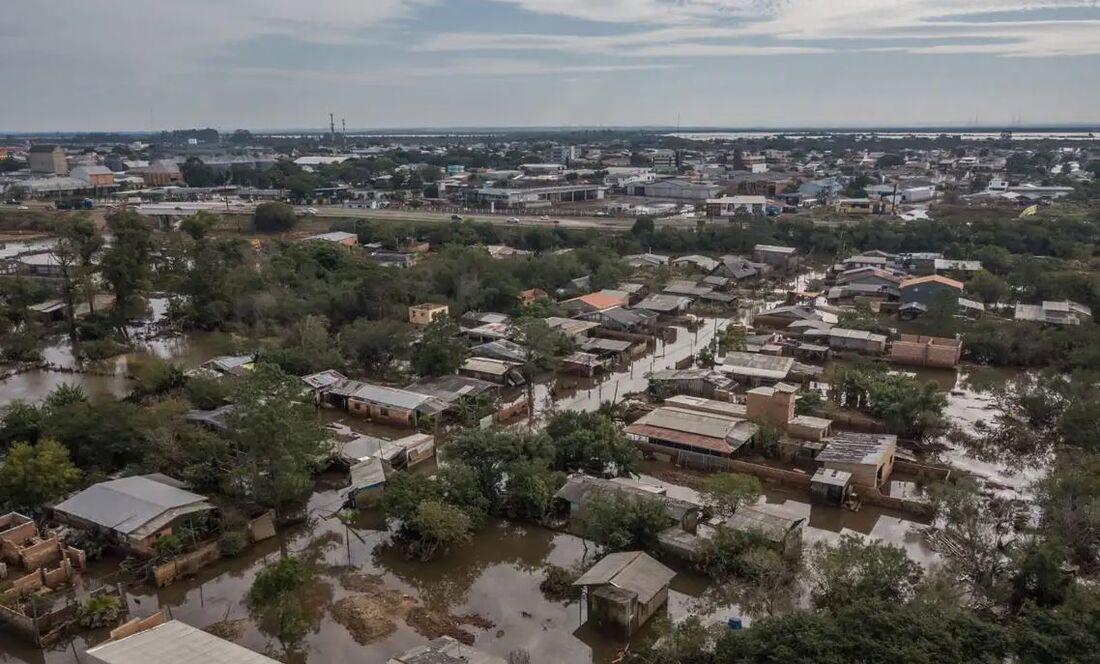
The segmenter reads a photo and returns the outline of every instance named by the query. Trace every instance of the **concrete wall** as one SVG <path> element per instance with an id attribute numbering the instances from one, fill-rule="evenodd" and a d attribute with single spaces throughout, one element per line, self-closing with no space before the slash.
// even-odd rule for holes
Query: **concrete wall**
<path id="1" fill-rule="evenodd" d="M 961 343 L 954 339 L 912 335 L 904 335 L 890 346 L 889 360 L 901 364 L 947 368 L 954 368 L 961 359 Z"/>
<path id="2" fill-rule="evenodd" d="M 193 574 L 203 567 L 221 558 L 220 546 L 218 542 L 211 542 L 190 553 L 179 556 L 154 568 L 153 573 L 154 581 L 158 587 L 164 587 L 171 584 L 179 577 Z"/>
<path id="3" fill-rule="evenodd" d="M 158 612 L 144 618 L 135 618 L 112 630 L 109 635 L 109 640 L 113 641 L 128 637 L 164 623 L 165 617 L 163 612 Z"/>
<path id="4" fill-rule="evenodd" d="M 390 407 L 384 408 L 376 404 L 357 400 L 349 397 L 348 404 L 349 413 L 357 416 L 404 426 L 411 426 L 414 419 L 413 411 Z"/>
<path id="5" fill-rule="evenodd" d="M 786 428 L 787 424 L 795 415 L 795 394 L 776 391 L 770 397 L 751 393 L 746 394 L 747 418 L 754 423 L 769 425 L 780 428 Z"/>

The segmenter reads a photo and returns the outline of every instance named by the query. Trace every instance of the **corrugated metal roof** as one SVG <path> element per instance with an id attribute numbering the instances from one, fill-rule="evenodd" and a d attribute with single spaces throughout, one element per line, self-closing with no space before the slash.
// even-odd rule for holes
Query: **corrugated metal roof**
<path id="1" fill-rule="evenodd" d="M 349 396 L 352 398 L 372 402 L 383 405 L 393 406 L 407 410 L 413 410 L 425 405 L 434 399 L 427 395 L 406 390 L 367 383 L 363 383 Z"/>
<path id="2" fill-rule="evenodd" d="M 572 585 L 583 586 L 602 585 L 609 584 L 635 594 L 639 602 L 646 603 L 665 587 L 675 576 L 675 572 L 642 552 L 622 552 L 607 555 L 576 581 Z"/>
<path id="3" fill-rule="evenodd" d="M 798 518 L 793 518 L 771 512 L 756 506 L 741 506 L 734 515 L 725 520 L 725 525 L 733 530 L 744 531 L 758 531 L 773 542 L 781 542 L 790 530 L 801 525 L 804 519 Z"/>
<path id="4" fill-rule="evenodd" d="M 55 507 L 55 510 L 127 535 L 139 535 L 148 524 L 171 512 L 174 516 L 212 508 L 204 496 L 189 492 L 144 476 L 133 476 L 96 484 L 72 496 Z"/>
<path id="5" fill-rule="evenodd" d="M 278 664 L 275 660 L 181 622 L 173 620 L 115 641 L 111 641 L 88 650 L 87 654 L 95 663 L 104 664 Z"/>
<path id="6" fill-rule="evenodd" d="M 897 436 L 890 434 L 869 434 L 850 432 L 841 432 L 829 440 L 826 448 L 817 456 L 816 460 L 823 463 L 828 462 L 866 464 L 877 465 L 883 463 L 883 455 L 896 447 Z"/>
<path id="7" fill-rule="evenodd" d="M 782 380 L 789 374 L 795 362 L 792 358 L 742 352 L 731 352 L 726 355 L 723 362 L 725 369 L 736 375 Z"/>
<path id="8" fill-rule="evenodd" d="M 695 434 L 724 440 L 730 433 L 735 425 L 742 420 L 738 418 L 675 407 L 661 407 L 652 411 L 635 422 L 637 424 Z"/>

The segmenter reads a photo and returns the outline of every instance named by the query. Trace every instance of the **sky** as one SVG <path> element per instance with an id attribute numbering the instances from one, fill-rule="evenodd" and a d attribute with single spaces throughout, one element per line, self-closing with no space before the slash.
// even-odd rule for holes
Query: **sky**
<path id="1" fill-rule="evenodd" d="M 4 0 L 0 9 L 0 131 L 134 131 L 198 127 L 268 129 L 327 127 L 329 111 L 346 120 L 348 128 L 604 126 L 827 127 L 1100 123 L 1100 0 L 140 0 Z"/>

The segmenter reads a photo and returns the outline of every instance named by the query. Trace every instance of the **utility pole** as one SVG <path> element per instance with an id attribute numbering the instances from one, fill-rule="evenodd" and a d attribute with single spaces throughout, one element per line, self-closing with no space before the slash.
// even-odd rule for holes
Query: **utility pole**
<path id="1" fill-rule="evenodd" d="M 335 146 L 335 130 L 334 113 L 330 112 L 330 139 Z"/>
<path id="2" fill-rule="evenodd" d="M 346 126 L 346 119 L 342 117 L 341 122 L 342 129 L 341 134 L 341 142 L 342 146 L 346 148 L 347 143 Z"/>

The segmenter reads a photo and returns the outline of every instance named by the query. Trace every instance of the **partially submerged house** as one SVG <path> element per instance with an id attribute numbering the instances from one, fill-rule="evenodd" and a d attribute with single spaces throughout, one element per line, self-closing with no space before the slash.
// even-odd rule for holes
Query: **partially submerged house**
<path id="1" fill-rule="evenodd" d="M 819 504 L 834 506 L 842 506 L 847 499 L 852 477 L 851 472 L 830 468 L 822 467 L 817 470 L 811 479 L 810 492 L 812 501 Z"/>
<path id="2" fill-rule="evenodd" d="M 682 314 L 688 310 L 692 303 L 691 298 L 686 296 L 669 294 L 651 294 L 636 304 L 635 309 L 642 309 L 666 316 L 674 316 Z"/>
<path id="3" fill-rule="evenodd" d="M 469 357 L 459 369 L 460 375 L 478 379 L 501 386 L 511 386 L 520 385 L 525 382 L 520 363 L 484 357 Z"/>
<path id="4" fill-rule="evenodd" d="M 588 620 L 598 626 L 612 631 L 627 640 L 667 603 L 670 582 L 676 573 L 642 551 L 612 553 L 599 561 L 573 584 L 585 589 Z"/>
<path id="5" fill-rule="evenodd" d="M 421 417 L 440 415 L 448 405 L 432 396 L 403 389 L 367 383 L 359 382 L 356 388 L 349 392 L 347 398 L 347 411 L 357 416 L 403 426 L 416 426 Z"/>
<path id="6" fill-rule="evenodd" d="M 672 461 L 707 468 L 711 465 L 707 457 L 729 458 L 754 438 L 760 427 L 743 418 L 713 414 L 682 408 L 665 406 L 655 409 L 623 429 L 628 438 L 646 452 L 668 458 Z"/>
<path id="7" fill-rule="evenodd" d="M 743 505 L 732 515 L 719 524 L 738 532 L 753 532 L 758 534 L 784 553 L 791 553 L 801 550 L 803 527 L 806 520 L 802 518 L 796 518 L 777 513 L 762 505 Z"/>
<path id="8" fill-rule="evenodd" d="M 809 340 L 824 340 L 832 351 L 850 351 L 870 355 L 880 355 L 885 352 L 888 339 L 885 335 L 869 332 L 871 331 L 833 327 L 827 330 L 806 330 L 802 336 Z"/>
<path id="9" fill-rule="evenodd" d="M 683 394 L 702 397 L 709 399 L 727 400 L 737 386 L 737 382 L 727 375 L 717 371 L 698 368 L 690 369 L 671 369 L 654 372 L 648 375 L 651 387 L 666 394 Z"/>
<path id="10" fill-rule="evenodd" d="M 165 476 L 156 474 L 121 478 L 96 484 L 71 496 L 53 508 L 53 515 L 60 521 L 77 528 L 105 535 L 117 545 L 147 555 L 154 553 L 156 540 L 160 537 L 173 534 L 174 530 L 197 515 L 211 512 L 215 507 L 203 496 L 185 490 L 182 484 Z"/>
<path id="11" fill-rule="evenodd" d="M 240 356 L 221 356 L 213 358 L 201 364 L 199 368 L 225 375 L 241 376 L 252 370 L 254 366 L 254 357 L 251 355 L 242 355 Z"/>
<path id="12" fill-rule="evenodd" d="M 87 650 L 86 655 L 90 664 L 277 664 L 276 660 L 267 657 L 203 630 L 195 628 L 177 620 L 163 621 L 163 614 L 155 614 L 150 618 L 135 620 L 114 630 L 111 639 Z M 129 625 L 151 623 L 151 627 L 128 629 Z"/>
<path id="13" fill-rule="evenodd" d="M 891 362 L 901 364 L 942 368 L 955 368 L 960 361 L 962 350 L 962 341 L 957 339 L 918 335 L 904 334 L 898 339 L 891 343 L 888 358 Z"/>
<path id="14" fill-rule="evenodd" d="M 834 311 L 807 305 L 782 305 L 758 313 L 754 318 L 754 324 L 776 328 L 785 328 L 796 322 L 804 321 L 818 323 L 828 326 L 835 326 L 839 321 L 839 317 Z"/>
<path id="15" fill-rule="evenodd" d="M 793 358 L 776 356 L 759 353 L 737 352 L 730 352 L 724 358 L 721 370 L 735 379 L 738 383 L 748 386 L 770 385 L 787 380 L 791 374 L 796 362 Z"/>
<path id="16" fill-rule="evenodd" d="M 437 319 L 446 317 L 449 313 L 449 308 L 447 304 L 427 303 L 421 303 L 409 307 L 408 314 L 408 320 L 410 324 L 421 327 L 425 327 Z"/>
<path id="17" fill-rule="evenodd" d="M 417 646 L 391 657 L 386 664 L 507 664 L 507 660 L 487 654 L 471 646 L 464 644 L 451 636 L 442 636 L 422 645 Z"/>
<path id="18" fill-rule="evenodd" d="M 858 486 L 874 488 L 882 486 L 889 478 L 892 471 L 896 454 L 897 436 L 890 434 L 877 434 L 846 432 L 840 432 L 827 441 L 826 447 L 816 456 L 816 460 L 826 469 L 850 472 L 852 483 Z"/>
<path id="19" fill-rule="evenodd" d="M 1016 320 L 1038 322 L 1050 325 L 1078 325 L 1092 317 L 1092 312 L 1090 308 L 1072 301 L 1067 300 L 1063 301 L 1044 301 L 1040 305 L 1016 304 L 1014 316 Z"/>
<path id="20" fill-rule="evenodd" d="M 763 244 L 754 245 L 753 256 L 754 262 L 764 263 L 779 271 L 788 272 L 798 268 L 800 261 L 797 248 Z"/>
<path id="21" fill-rule="evenodd" d="M 567 515 L 570 520 L 582 517 L 587 507 L 597 495 L 620 495 L 649 498 L 657 500 L 663 505 L 670 524 L 688 532 L 695 532 L 702 505 L 688 501 L 667 496 L 665 488 L 627 478 L 606 479 L 578 473 L 571 475 L 553 497 L 555 512 Z"/>

